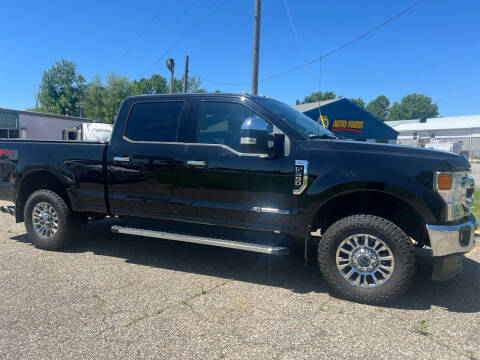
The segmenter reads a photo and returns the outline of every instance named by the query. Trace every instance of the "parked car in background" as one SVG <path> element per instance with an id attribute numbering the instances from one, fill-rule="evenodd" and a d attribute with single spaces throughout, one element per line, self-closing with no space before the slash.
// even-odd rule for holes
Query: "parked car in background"
<path id="1" fill-rule="evenodd" d="M 377 303 L 394 299 L 408 288 L 414 276 L 415 258 L 414 247 L 429 247 L 433 254 L 435 280 L 445 279 L 459 272 L 462 266 L 462 256 L 475 246 L 474 232 L 478 222 L 472 213 L 474 181 L 469 175 L 470 164 L 464 157 L 452 153 L 398 145 L 367 143 L 340 139 L 311 119 L 283 103 L 265 97 L 231 94 L 178 94 L 129 97 L 121 104 L 110 142 L 0 141 L 0 199 L 12 200 L 16 206 L 2 209 L 13 214 L 18 222 L 24 222 L 31 239 L 39 248 L 51 250 L 59 249 L 71 243 L 82 224 L 108 216 L 122 217 L 122 223 L 112 227 L 112 232 L 225 247 L 268 254 L 285 254 L 291 243 L 303 244 L 306 259 L 311 248 L 315 245 L 320 270 L 330 286 L 342 296 L 359 302 Z M 147 225 L 138 225 L 137 218 L 154 220 Z M 168 226 L 158 227 L 158 220 L 168 221 Z"/>

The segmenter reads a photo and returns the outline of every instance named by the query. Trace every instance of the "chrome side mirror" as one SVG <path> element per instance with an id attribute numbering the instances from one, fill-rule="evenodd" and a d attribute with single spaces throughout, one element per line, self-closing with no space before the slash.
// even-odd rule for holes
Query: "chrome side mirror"
<path id="1" fill-rule="evenodd" d="M 240 128 L 240 151 L 246 153 L 263 154 L 267 154 L 269 149 L 268 143 L 270 136 L 268 129 L 268 124 L 262 119 L 254 117 L 250 117 L 245 120 L 242 124 Z"/>

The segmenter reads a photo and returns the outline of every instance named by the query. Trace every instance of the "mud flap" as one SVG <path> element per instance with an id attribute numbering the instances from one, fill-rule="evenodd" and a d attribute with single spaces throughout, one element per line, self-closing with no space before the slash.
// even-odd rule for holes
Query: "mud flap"
<path id="1" fill-rule="evenodd" d="M 462 272 L 463 268 L 463 261 L 464 255 L 454 255 L 438 258 L 433 258 L 433 269 L 432 280 L 437 281 L 443 281 L 448 279 Z"/>

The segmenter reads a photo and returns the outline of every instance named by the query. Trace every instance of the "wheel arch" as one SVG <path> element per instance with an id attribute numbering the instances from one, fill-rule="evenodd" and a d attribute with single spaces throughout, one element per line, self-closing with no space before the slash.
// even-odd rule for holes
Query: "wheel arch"
<path id="1" fill-rule="evenodd" d="M 357 189 L 336 194 L 323 203 L 315 211 L 312 222 L 312 230 L 321 229 L 323 233 L 329 226 L 338 220 L 347 216 L 358 214 L 365 214 L 379 216 L 391 221 L 403 230 L 407 235 L 415 240 L 421 245 L 429 245 L 429 238 L 426 229 L 426 223 L 424 218 L 414 206 L 402 197 L 398 195 L 383 191 L 371 189 Z"/>
<path id="2" fill-rule="evenodd" d="M 16 198 L 16 222 L 24 222 L 24 213 L 25 205 L 30 195 L 34 192 L 41 189 L 47 189 L 52 191 L 59 195 L 67 204 L 71 208 L 70 200 L 66 192 L 67 184 L 63 181 L 62 181 L 58 175 L 51 171 L 43 169 L 38 169 L 30 171 L 23 176 L 17 187 Z"/>

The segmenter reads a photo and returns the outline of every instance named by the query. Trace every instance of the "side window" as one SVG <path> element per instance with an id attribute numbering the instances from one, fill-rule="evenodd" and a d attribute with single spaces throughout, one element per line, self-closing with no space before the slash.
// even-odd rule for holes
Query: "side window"
<path id="1" fill-rule="evenodd" d="M 175 142 L 177 138 L 178 125 L 183 105 L 183 101 L 173 101 L 171 102 L 162 102 L 140 103 L 134 105 L 130 113 L 125 130 L 125 136 L 129 139 L 135 141 L 166 142 Z"/>
<path id="2" fill-rule="evenodd" d="M 255 121 L 263 122 L 269 133 L 273 133 L 273 126 L 262 118 L 252 110 L 242 104 L 229 102 L 204 102 L 202 105 L 198 125 L 198 131 L 197 142 L 208 144 L 221 144 L 226 145 L 240 152 L 240 129 L 243 123 L 248 119 L 255 119 Z"/>

